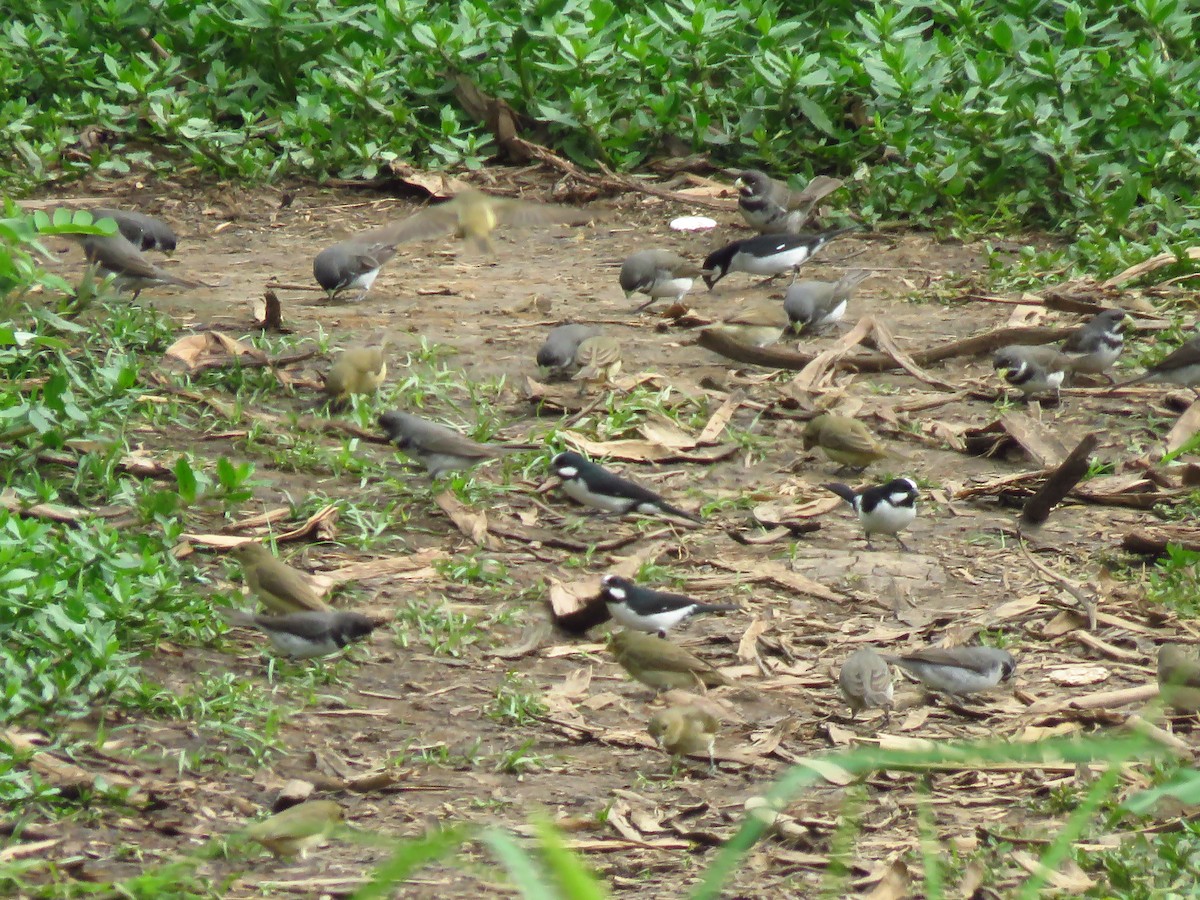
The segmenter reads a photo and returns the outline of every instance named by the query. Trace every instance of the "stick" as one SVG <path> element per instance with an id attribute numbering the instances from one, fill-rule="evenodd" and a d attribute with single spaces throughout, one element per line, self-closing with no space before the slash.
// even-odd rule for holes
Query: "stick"
<path id="1" fill-rule="evenodd" d="M 1026 502 L 1021 515 L 1021 524 L 1028 526 L 1039 526 L 1047 520 L 1051 511 L 1057 506 L 1088 471 L 1090 456 L 1098 444 L 1099 438 L 1097 434 L 1093 433 L 1086 436 L 1075 448 L 1058 468 L 1053 471 L 1033 496 Z"/>
<path id="2" fill-rule="evenodd" d="M 1193 552 L 1200 552 L 1200 534 L 1192 530 L 1186 534 L 1160 531 L 1137 531 L 1126 533 L 1122 540 L 1122 549 L 1136 554 L 1159 557 L 1166 554 L 1168 545 L 1174 545 Z"/>

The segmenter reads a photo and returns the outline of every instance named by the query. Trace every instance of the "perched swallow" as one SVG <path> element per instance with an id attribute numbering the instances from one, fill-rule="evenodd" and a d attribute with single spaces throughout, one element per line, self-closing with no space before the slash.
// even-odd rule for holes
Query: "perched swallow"
<path id="1" fill-rule="evenodd" d="M 590 385 L 602 388 L 610 383 L 619 372 L 622 364 L 621 347 L 618 341 L 612 337 L 600 335 L 587 338 L 578 344 L 573 361 L 577 370 L 571 379 L 580 382 L 580 394 Z"/>
<path id="2" fill-rule="evenodd" d="M 1200 337 L 1194 337 L 1185 342 L 1158 363 L 1148 368 L 1143 375 L 1123 383 L 1118 386 L 1126 386 L 1148 381 L 1152 382 L 1176 384 L 1189 387 L 1200 385 Z"/>
<path id="3" fill-rule="evenodd" d="M 1027 346 L 1013 345 L 999 349 L 993 359 L 993 366 L 1007 384 L 1017 389 L 1027 398 L 1040 394 L 1053 393 L 1057 397 L 1071 365 L 1069 358 L 1057 349 L 1049 346 Z"/>
<path id="4" fill-rule="evenodd" d="M 1127 315 L 1123 310 L 1109 309 L 1100 313 L 1071 333 L 1062 345 L 1062 351 L 1068 358 L 1071 371 L 1085 374 L 1106 375 L 1119 358 L 1123 348 L 1124 340 L 1122 332 Z"/>
<path id="5" fill-rule="evenodd" d="M 536 362 L 539 367 L 549 369 L 552 374 L 559 377 L 574 368 L 576 350 L 583 341 L 601 334 L 599 327 L 584 324 L 566 323 L 557 326 L 551 330 L 536 356 Z"/>
<path id="6" fill-rule="evenodd" d="M 891 670 L 883 658 L 871 648 L 861 648 L 849 656 L 843 664 L 839 673 L 839 688 L 851 709 L 852 718 L 865 709 L 877 708 L 885 711 L 885 723 L 890 717 L 894 690 Z"/>
<path id="7" fill-rule="evenodd" d="M 732 683 L 714 667 L 685 649 L 666 640 L 636 631 L 623 630 L 609 635 L 609 645 L 618 663 L 636 680 L 658 691 L 677 689 L 694 690 L 699 687 L 715 687 Z"/>
<path id="8" fill-rule="evenodd" d="M 771 178 L 760 170 L 746 170 L 734 182 L 739 191 L 739 211 L 748 225 L 761 233 L 798 233 L 806 224 L 816 203 L 842 185 L 840 180 L 818 175 L 800 192 L 793 192 L 787 184 Z"/>
<path id="9" fill-rule="evenodd" d="M 563 491 L 571 498 L 582 505 L 609 512 L 624 514 L 635 512 L 645 515 L 674 516 L 697 522 L 702 521 L 700 517 L 669 504 L 652 491 L 630 480 L 617 476 L 573 451 L 566 451 L 555 455 L 551 464 L 555 474 L 561 479 Z"/>
<path id="10" fill-rule="evenodd" d="M 448 472 L 468 469 L 486 460 L 498 458 L 517 449 L 481 444 L 446 426 L 426 420 L 414 415 L 394 410 L 381 416 L 379 422 L 391 442 L 426 469 L 433 480 Z"/>
<path id="11" fill-rule="evenodd" d="M 775 343 L 782 335 L 788 325 L 787 314 L 776 303 L 757 303 L 741 309 L 729 315 L 718 324 L 710 326 L 704 330 L 727 334 L 739 341 L 753 346 L 762 347 Z"/>
<path id="12" fill-rule="evenodd" d="M 387 375 L 387 365 L 384 356 L 386 346 L 373 347 L 354 347 L 343 350 L 337 357 L 324 377 L 324 390 L 332 402 L 347 402 L 352 395 L 373 395 L 382 384 Z"/>
<path id="13" fill-rule="evenodd" d="M 964 646 L 947 649 L 931 648 L 900 657 L 887 655 L 886 661 L 898 666 L 918 679 L 929 689 L 950 694 L 964 695 L 987 690 L 1012 677 L 1016 668 L 1016 660 L 1006 651 L 986 646 Z"/>
<path id="14" fill-rule="evenodd" d="M 247 826 L 244 832 L 247 837 L 260 844 L 277 857 L 299 856 L 303 860 L 309 850 L 321 844 L 337 827 L 343 819 L 343 811 L 335 801 L 318 800 L 300 803 L 266 819 Z"/>
<path id="15" fill-rule="evenodd" d="M 245 581 L 250 590 L 270 612 L 281 615 L 306 611 L 326 612 L 329 608 L 321 599 L 315 589 L 302 574 L 274 556 L 269 549 L 254 540 L 234 546 L 229 552 L 241 564 Z"/>
<path id="16" fill-rule="evenodd" d="M 177 245 L 177 236 L 168 224 L 157 218 L 139 212 L 106 208 L 95 208 L 90 211 L 95 220 L 110 218 L 116 221 L 119 231 L 129 242 L 142 251 L 156 250 L 168 253 L 175 250 Z"/>
<path id="17" fill-rule="evenodd" d="M 643 250 L 630 255 L 622 265 L 619 278 L 620 285 L 627 299 L 634 293 L 645 294 L 650 298 L 634 311 L 641 312 L 659 298 L 671 298 L 678 303 L 691 288 L 695 278 L 702 274 L 699 267 L 675 253 L 667 250 Z"/>
<path id="18" fill-rule="evenodd" d="M 899 478 L 882 485 L 874 486 L 857 491 L 842 483 L 828 483 L 821 486 L 836 494 L 852 506 L 863 528 L 868 548 L 872 547 L 871 534 L 893 534 L 903 551 L 909 549 L 899 536 L 899 532 L 907 528 L 915 520 L 918 489 L 915 482 L 908 478 Z"/>
<path id="19" fill-rule="evenodd" d="M 1161 696 L 1165 705 L 1181 713 L 1189 714 L 1200 711 L 1200 660 L 1194 648 L 1190 648 L 1177 644 L 1167 644 L 1160 647 L 1157 664 L 1158 682 Z"/>
<path id="20" fill-rule="evenodd" d="M 868 270 L 855 270 L 845 274 L 836 282 L 809 280 L 801 281 L 791 285 L 785 294 L 784 309 L 794 330 L 798 332 L 818 331 L 841 320 L 845 312 L 848 301 L 859 284 L 873 273 Z"/>
<path id="21" fill-rule="evenodd" d="M 799 267 L 809 260 L 821 247 L 838 236 L 858 229 L 858 225 L 834 230 L 815 235 L 795 234 L 778 234 L 762 235 L 733 242 L 709 254 L 703 265 L 704 281 L 710 290 L 723 278 L 732 272 L 743 272 L 754 275 L 776 276 L 792 271 L 794 277 Z"/>
<path id="22" fill-rule="evenodd" d="M 187 288 L 210 287 L 202 282 L 180 279 L 150 262 L 132 242 L 119 232 L 112 235 L 78 235 L 70 237 L 82 244 L 86 259 L 104 275 L 112 275 L 118 289 L 132 291 L 132 299 L 137 299 L 143 288 L 160 285 L 174 285 Z"/>
<path id="23" fill-rule="evenodd" d="M 860 470 L 879 460 L 899 455 L 882 445 L 865 425 L 850 417 L 831 414 L 820 414 L 808 422 L 803 434 L 803 446 L 806 451 L 819 446 L 827 457 L 841 467 Z"/>
<path id="24" fill-rule="evenodd" d="M 480 250 L 491 252 L 494 248 L 490 237 L 494 229 L 500 226 L 527 227 L 554 224 L 583 224 L 595 218 L 595 213 L 564 206 L 490 196 L 478 190 L 468 189 L 462 191 L 452 199 L 429 208 L 391 226 L 398 241 L 431 238 L 450 233 L 459 238 L 469 240 Z"/>
<path id="25" fill-rule="evenodd" d="M 370 635 L 376 626 L 375 622 L 362 614 L 350 611 L 299 612 L 282 615 L 255 615 L 232 609 L 222 612 L 231 624 L 256 629 L 264 633 L 279 652 L 287 656 L 304 659 L 326 656 L 337 652 L 352 643 L 363 639 Z"/>
<path id="26" fill-rule="evenodd" d="M 709 712 L 696 706 L 689 705 L 672 707 L 656 712 L 650 719 L 647 727 L 650 735 L 663 749 L 674 756 L 681 756 L 694 754 L 708 756 L 711 768 L 715 768 L 715 739 L 719 726 L 717 719 Z"/>
<path id="27" fill-rule="evenodd" d="M 613 619 L 627 628 L 665 638 L 668 631 L 693 615 L 711 612 L 737 611 L 739 607 L 727 604 L 705 604 L 683 595 L 659 591 L 640 586 L 628 579 L 614 575 L 607 575 L 602 579 L 601 594 Z"/>

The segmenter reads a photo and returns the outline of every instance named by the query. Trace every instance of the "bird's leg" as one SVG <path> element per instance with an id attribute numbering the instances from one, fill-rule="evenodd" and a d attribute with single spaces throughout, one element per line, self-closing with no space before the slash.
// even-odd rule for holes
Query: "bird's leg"
<path id="1" fill-rule="evenodd" d="M 866 548 L 870 550 L 874 549 L 872 541 L 869 534 L 865 535 L 866 543 Z"/>
<path id="2" fill-rule="evenodd" d="M 660 298 L 652 297 L 647 301 L 634 309 L 634 313 L 640 313 L 646 309 Z M 679 298 L 677 298 L 676 302 L 679 302 Z"/>
<path id="3" fill-rule="evenodd" d="M 898 533 L 894 535 L 902 551 L 907 552 L 911 552 L 909 547 L 905 543 L 899 535 Z"/>

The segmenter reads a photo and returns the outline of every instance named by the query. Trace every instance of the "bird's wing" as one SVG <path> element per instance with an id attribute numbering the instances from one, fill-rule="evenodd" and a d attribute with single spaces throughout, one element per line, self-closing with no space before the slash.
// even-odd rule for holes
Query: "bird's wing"
<path id="1" fill-rule="evenodd" d="M 1183 344 L 1157 364 L 1150 368 L 1155 371 L 1166 369 L 1179 368 L 1200 363 L 1200 339 L 1192 339 Z"/>
<path id="2" fill-rule="evenodd" d="M 798 192 L 789 191 L 788 201 L 787 205 L 789 209 L 800 209 L 813 206 L 822 199 L 842 186 L 843 180 L 826 176 L 818 175 L 807 184 L 804 189 Z"/>
<path id="3" fill-rule="evenodd" d="M 554 204 L 546 204 L 510 199 L 500 199 L 493 202 L 493 211 L 499 224 L 518 226 L 528 226 L 548 224 L 583 224 L 595 218 L 595 214 L 586 210 Z"/>
<path id="4" fill-rule="evenodd" d="M 459 206 L 453 201 L 448 201 L 378 229 L 374 232 L 380 242 L 392 246 L 405 241 L 427 239 L 444 235 L 457 229 L 459 218 Z"/>
<path id="5" fill-rule="evenodd" d="M 580 366 L 604 367 L 621 361 L 621 348 L 619 342 L 610 337 L 598 336 L 585 339 L 577 346 L 574 358 L 576 364 Z"/>
<path id="6" fill-rule="evenodd" d="M 426 422 L 423 427 L 408 436 L 410 445 L 427 452 L 478 458 L 489 458 L 499 455 L 502 451 L 477 442 L 448 427 Z"/>
<path id="7" fill-rule="evenodd" d="M 820 445 L 830 449 L 856 453 L 879 453 L 879 446 L 869 433 L 864 426 L 857 428 L 837 428 L 826 425 L 820 436 Z"/>
<path id="8" fill-rule="evenodd" d="M 764 304 L 748 307 L 726 318 L 723 323 L 733 325 L 746 325 L 760 327 L 782 327 L 787 324 L 787 317 L 782 307 Z"/>
<path id="9" fill-rule="evenodd" d="M 950 666 L 972 670 L 984 674 L 993 661 L 969 652 L 962 652 L 970 648 L 928 648 L 908 655 L 903 659 L 937 665 Z"/>
<path id="10" fill-rule="evenodd" d="M 315 590 L 303 576 L 283 563 L 276 565 L 258 565 L 257 576 L 261 590 L 274 596 L 288 598 L 309 609 L 319 611 L 328 609 L 327 605 L 320 599 Z"/>

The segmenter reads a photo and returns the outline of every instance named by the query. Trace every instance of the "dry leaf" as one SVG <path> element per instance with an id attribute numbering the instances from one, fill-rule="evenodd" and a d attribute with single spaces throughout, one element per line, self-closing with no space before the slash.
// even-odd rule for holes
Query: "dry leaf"
<path id="1" fill-rule="evenodd" d="M 168 361 L 178 361 L 188 372 L 200 368 L 226 364 L 241 359 L 250 359 L 263 362 L 268 358 L 263 352 L 218 331 L 208 331 L 186 336 L 178 340 L 164 352 L 164 359 Z"/>
<path id="2" fill-rule="evenodd" d="M 485 512 L 470 509 L 457 499 L 451 491 L 447 490 L 436 495 L 434 499 L 440 509 L 447 515 L 462 534 L 478 546 L 490 550 L 502 549 L 503 543 L 488 531 L 488 520 Z"/>

